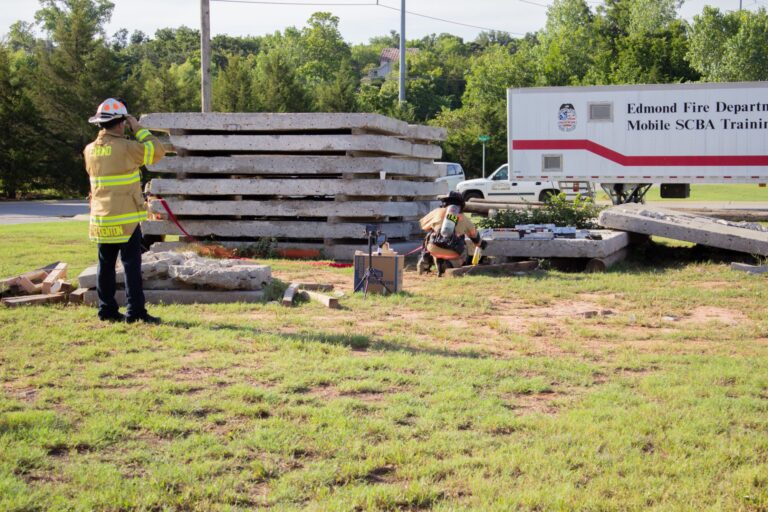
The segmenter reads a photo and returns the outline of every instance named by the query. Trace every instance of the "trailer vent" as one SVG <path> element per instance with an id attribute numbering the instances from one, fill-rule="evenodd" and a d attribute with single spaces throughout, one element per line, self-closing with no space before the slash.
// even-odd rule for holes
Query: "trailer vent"
<path id="1" fill-rule="evenodd" d="M 589 103 L 589 121 L 613 121 L 613 104 L 609 102 L 605 102 L 603 103 Z"/>
<path id="2" fill-rule="evenodd" d="M 543 155 L 542 160 L 542 173 L 561 172 L 562 170 L 562 155 Z"/>

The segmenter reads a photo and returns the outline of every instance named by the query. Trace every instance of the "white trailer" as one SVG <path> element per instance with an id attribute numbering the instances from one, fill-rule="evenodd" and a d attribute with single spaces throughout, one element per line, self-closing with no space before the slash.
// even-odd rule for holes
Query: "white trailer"
<path id="1" fill-rule="evenodd" d="M 550 181 L 587 181 L 600 183 L 615 203 L 638 202 L 653 184 L 661 184 L 661 197 L 689 197 L 690 183 L 754 183 L 763 186 L 768 180 L 768 82 L 747 82 L 743 83 L 696 83 L 665 85 L 562 87 L 508 89 L 508 149 L 512 175 L 519 180 Z"/>

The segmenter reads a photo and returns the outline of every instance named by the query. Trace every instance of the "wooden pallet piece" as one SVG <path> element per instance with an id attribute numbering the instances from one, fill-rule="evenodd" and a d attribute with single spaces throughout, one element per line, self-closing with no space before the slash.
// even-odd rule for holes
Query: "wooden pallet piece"
<path id="1" fill-rule="evenodd" d="M 87 288 L 77 288 L 76 290 L 72 291 L 69 295 L 68 299 L 70 303 L 74 303 L 78 304 L 83 303 L 83 296 L 90 290 Z"/>
<path id="2" fill-rule="evenodd" d="M 318 283 L 298 283 L 300 289 L 310 291 L 329 292 L 334 290 L 334 284 Z"/>
<path id="3" fill-rule="evenodd" d="M 240 132 L 238 131 L 258 132 L 350 130 L 354 129 L 370 132 L 380 132 L 420 140 L 430 140 L 441 141 L 446 139 L 447 131 L 443 128 L 414 125 L 409 125 L 405 122 L 378 114 L 366 113 L 152 113 L 141 116 L 141 124 L 149 129 L 167 131 L 177 130 L 186 131 L 198 131 L 203 130 Z"/>
<path id="4" fill-rule="evenodd" d="M 538 261 L 523 261 L 511 263 L 488 265 L 466 266 L 454 269 L 447 269 L 444 274 L 448 277 L 461 277 L 471 275 L 508 275 L 517 272 L 529 272 L 535 270 L 538 266 Z"/>
<path id="5" fill-rule="evenodd" d="M 444 183 L 365 179 L 348 180 L 338 179 L 297 179 L 293 180 L 277 179 L 187 179 L 181 180 L 160 178 L 152 180 L 149 184 L 149 193 L 155 195 L 182 195 L 186 196 L 199 195 L 211 196 L 222 195 L 245 195 L 310 196 L 335 196 L 341 194 L 361 197 L 393 196 L 422 197 L 434 198 L 448 186 Z"/>
<path id="6" fill-rule="evenodd" d="M 36 282 L 41 283 L 49 273 L 45 270 L 39 269 L 27 272 L 18 276 L 11 277 L 0 280 L 0 288 L 5 287 L 19 286 L 18 283 L 18 279 L 21 277 L 25 278 L 34 284 Z"/>
<path id="7" fill-rule="evenodd" d="M 27 305 L 37 305 L 66 302 L 66 293 L 62 292 L 57 293 L 30 295 L 25 296 L 4 298 L 1 300 L 4 305 L 8 307 L 15 307 Z"/>
<path id="8" fill-rule="evenodd" d="M 68 264 L 61 261 L 53 270 L 52 269 L 42 283 L 42 294 L 48 294 L 52 292 L 52 287 L 57 281 L 66 277 L 67 276 Z"/>
<path id="9" fill-rule="evenodd" d="M 288 287 L 284 293 L 282 300 L 282 305 L 288 307 L 293 306 L 295 298 L 299 289 L 299 283 L 291 283 Z"/>
<path id="10" fill-rule="evenodd" d="M 309 299 L 319 303 L 331 309 L 339 309 L 340 307 L 338 298 L 333 297 L 317 292 L 309 290 L 302 290 L 301 293 L 307 296 Z"/>
<path id="11" fill-rule="evenodd" d="M 344 174 L 365 175 L 374 174 L 380 177 L 402 176 L 433 179 L 442 175 L 442 168 L 427 160 L 380 157 L 363 157 L 303 155 L 239 155 L 235 157 L 227 156 L 206 156 L 168 157 L 149 167 L 152 172 L 185 174 L 189 173 L 219 175 L 237 174 L 242 175 L 333 175 Z"/>
<path id="12" fill-rule="evenodd" d="M 37 284 L 33 283 L 30 279 L 25 276 L 19 276 L 16 280 L 15 285 L 28 294 L 38 294 L 42 293 L 42 284 Z"/>

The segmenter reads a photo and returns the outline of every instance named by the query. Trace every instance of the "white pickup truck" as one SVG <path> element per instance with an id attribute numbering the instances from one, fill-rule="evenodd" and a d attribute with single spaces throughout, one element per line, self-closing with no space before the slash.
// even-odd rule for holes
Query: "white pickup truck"
<path id="1" fill-rule="evenodd" d="M 584 182 L 525 181 L 511 181 L 508 170 L 508 164 L 503 164 L 498 168 L 487 178 L 481 178 L 464 181 L 457 185 L 456 190 L 461 193 L 465 200 L 478 199 L 495 200 L 501 202 L 518 202 L 522 201 L 537 202 L 542 202 L 551 196 L 565 191 L 567 199 L 573 199 L 578 195 L 586 197 L 594 197 L 594 191 L 590 183 Z"/>

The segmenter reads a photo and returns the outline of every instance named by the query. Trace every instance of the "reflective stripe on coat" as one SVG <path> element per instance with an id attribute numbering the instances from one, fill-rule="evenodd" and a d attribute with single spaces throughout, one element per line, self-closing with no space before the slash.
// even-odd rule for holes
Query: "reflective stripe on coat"
<path id="1" fill-rule="evenodd" d="M 89 238 L 96 243 L 126 243 L 141 221 L 146 220 L 147 213 L 141 187 L 141 172 L 139 167 L 154 164 L 165 156 L 165 148 L 149 130 L 141 129 L 135 135 L 136 141 L 110 134 L 104 130 L 100 131 L 95 141 L 88 145 L 84 151 L 85 165 L 89 175 L 91 192 Z"/>

